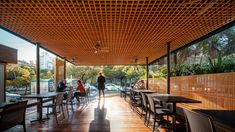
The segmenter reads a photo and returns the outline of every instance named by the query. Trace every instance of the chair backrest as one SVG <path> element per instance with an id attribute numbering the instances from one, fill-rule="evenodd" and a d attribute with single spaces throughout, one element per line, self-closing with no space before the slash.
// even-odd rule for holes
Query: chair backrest
<path id="1" fill-rule="evenodd" d="M 192 111 L 185 109 L 184 110 L 185 116 L 187 124 L 187 130 L 191 132 L 215 132 L 215 129 L 211 118 L 208 116 Z"/>
<path id="2" fill-rule="evenodd" d="M 54 104 L 58 105 L 61 105 L 63 102 L 63 98 L 64 92 L 59 92 L 59 93 L 56 97 L 56 103 Z"/>
<path id="3" fill-rule="evenodd" d="M 142 102 L 144 107 L 148 106 L 147 105 L 147 102 L 145 93 L 144 92 L 140 92 L 141 94 Z"/>
<path id="4" fill-rule="evenodd" d="M 86 90 L 86 95 L 89 96 L 90 92 L 90 88 L 89 86 Z"/>
<path id="5" fill-rule="evenodd" d="M 73 91 L 70 91 L 67 96 L 66 103 L 67 101 L 67 103 L 72 101 L 73 95 Z"/>
<path id="6" fill-rule="evenodd" d="M 25 101 L 23 101 L 8 105 L 5 106 L 0 113 L 0 131 L 2 131 L 10 128 L 15 126 L 19 124 L 23 124 L 25 121 L 25 113 L 27 105 L 27 100 Z"/>
<path id="7" fill-rule="evenodd" d="M 146 94 L 146 96 L 147 96 L 150 107 L 150 110 L 153 112 L 155 112 L 155 107 L 153 99 L 151 94 Z"/>
<path id="8" fill-rule="evenodd" d="M 134 91 L 132 90 L 130 90 L 130 100 L 134 100 Z"/>

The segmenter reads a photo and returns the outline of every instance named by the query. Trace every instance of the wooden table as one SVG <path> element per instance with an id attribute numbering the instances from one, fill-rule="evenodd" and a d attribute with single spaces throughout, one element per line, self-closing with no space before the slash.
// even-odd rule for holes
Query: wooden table
<path id="1" fill-rule="evenodd" d="M 37 106 L 37 110 L 38 114 L 37 114 L 38 116 L 36 120 L 30 121 L 32 122 L 36 121 L 43 122 L 43 117 L 42 119 L 43 113 L 42 107 L 43 105 L 43 98 L 53 98 L 53 102 L 54 102 L 54 98 L 60 93 L 57 92 L 50 92 L 46 93 L 40 94 L 35 94 L 25 95 L 21 97 L 24 98 L 37 98 L 38 102 L 39 100 L 39 105 Z"/>
<path id="2" fill-rule="evenodd" d="M 166 94 L 155 94 L 157 93 L 153 94 L 152 95 L 154 101 L 160 101 L 158 100 L 165 102 L 174 104 L 173 105 L 173 114 L 176 115 L 176 103 L 201 103 L 201 101 L 196 100 L 188 98 L 182 97 L 183 96 L 178 96 Z M 173 117 L 173 128 L 175 132 L 175 117 Z"/>
<path id="3" fill-rule="evenodd" d="M 0 102 L 0 109 L 7 105 L 16 103 L 18 102 Z"/>
<path id="4" fill-rule="evenodd" d="M 156 93 L 156 91 L 143 89 L 141 90 L 133 90 L 135 96 L 136 95 L 142 96 L 139 94 L 142 92 L 146 94 Z"/>
<path id="5" fill-rule="evenodd" d="M 146 93 L 156 93 L 156 91 L 150 90 L 145 89 L 137 90 L 134 89 L 133 91 L 137 93 L 143 92 Z"/>

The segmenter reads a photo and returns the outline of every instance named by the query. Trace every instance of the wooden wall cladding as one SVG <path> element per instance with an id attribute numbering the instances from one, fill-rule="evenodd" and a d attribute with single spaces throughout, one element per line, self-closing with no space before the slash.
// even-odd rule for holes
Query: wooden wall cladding
<path id="1" fill-rule="evenodd" d="M 182 76 L 176 77 L 171 77 L 171 94 L 176 95 L 178 95 L 198 100 L 202 101 L 202 103 L 200 104 L 186 104 L 183 106 L 190 108 L 210 109 L 221 110 L 235 110 L 235 71 L 230 73 L 206 74 L 204 75 Z M 150 79 L 149 84 L 150 89 L 157 90 L 155 91 L 160 91 L 160 93 L 164 93 L 164 89 L 166 89 L 166 79 L 162 78 L 160 79 Z"/>
<path id="2" fill-rule="evenodd" d="M 10 48 L 6 46 L 0 44 L 0 62 L 7 63 L 12 63 L 17 64 L 17 50 L 12 48 Z"/>
<path id="3" fill-rule="evenodd" d="M 152 78 L 149 78 L 149 89 L 152 90 L 153 90 L 159 93 L 167 93 L 167 82 L 166 78 L 160 78 L 156 79 Z"/>
<path id="4" fill-rule="evenodd" d="M 204 109 L 228 110 L 235 110 L 235 73 L 233 72 L 231 73 L 224 73 L 214 74 L 198 75 L 188 76 L 176 77 L 172 77 L 171 80 L 171 94 L 184 96 L 187 97 L 194 99 L 201 100 L 202 102 L 203 103 L 198 106 Z"/>
<path id="5" fill-rule="evenodd" d="M 57 85 L 59 80 L 63 80 L 64 78 L 64 61 L 60 59 L 56 58 L 54 60 L 54 87 L 56 91 Z"/>

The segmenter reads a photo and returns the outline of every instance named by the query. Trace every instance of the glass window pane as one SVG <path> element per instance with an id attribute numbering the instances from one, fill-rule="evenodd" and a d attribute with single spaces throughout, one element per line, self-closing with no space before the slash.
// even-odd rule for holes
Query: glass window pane
<path id="1" fill-rule="evenodd" d="M 40 58 L 40 93 L 54 92 L 52 91 L 56 90 L 54 88 L 54 67 L 56 56 L 53 54 L 41 48 L 40 49 L 40 53 L 39 51 L 40 55 L 39 54 Z"/>
<path id="2" fill-rule="evenodd" d="M 33 83 L 36 82 L 36 47 L 35 45 L 24 40 L 12 34 L 1 29 L 0 30 L 1 37 L 0 42 L 1 44 L 12 48 L 17 49 L 17 64 L 7 64 L 6 67 L 6 101 L 15 101 L 19 99 L 21 95 L 36 93 Z M 29 103 L 36 101 L 37 100 L 31 99 L 30 98 Z"/>

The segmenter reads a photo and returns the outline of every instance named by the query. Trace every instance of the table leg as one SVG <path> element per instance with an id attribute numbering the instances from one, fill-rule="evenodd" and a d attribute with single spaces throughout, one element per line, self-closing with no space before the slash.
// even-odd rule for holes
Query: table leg
<path id="1" fill-rule="evenodd" d="M 176 130 L 176 118 L 175 120 L 176 114 L 176 103 L 173 103 L 173 118 L 172 116 L 173 120 L 173 131 L 175 132 Z"/>
<path id="2" fill-rule="evenodd" d="M 42 121 L 42 116 L 43 110 L 42 112 L 43 99 L 41 97 L 40 99 L 39 103 L 40 101 L 39 110 L 40 110 L 39 113 L 39 121 Z"/>
<path id="3" fill-rule="evenodd" d="M 57 113 L 56 112 L 56 108 L 53 107 L 52 110 L 53 114 Z M 52 100 L 53 104 L 55 104 L 55 98 L 54 96 Z"/>
<path id="4" fill-rule="evenodd" d="M 37 98 L 37 100 L 39 103 L 37 106 L 37 119 L 35 120 L 30 121 L 32 122 L 39 121 L 39 122 L 43 122 L 42 116 L 43 112 L 42 111 L 43 99 L 41 98 Z"/>

